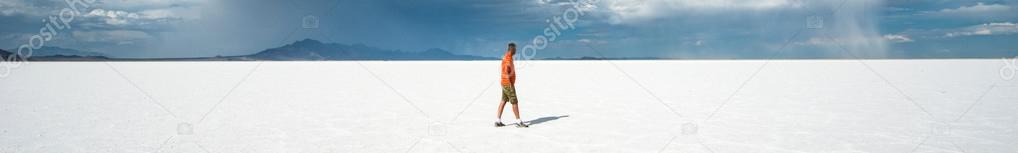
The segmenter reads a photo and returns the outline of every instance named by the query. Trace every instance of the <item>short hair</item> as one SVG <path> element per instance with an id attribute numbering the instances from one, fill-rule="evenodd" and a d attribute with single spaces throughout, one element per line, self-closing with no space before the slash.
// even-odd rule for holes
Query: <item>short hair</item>
<path id="1" fill-rule="evenodd" d="M 512 47 L 515 48 L 516 46 L 516 44 L 512 42 L 511 41 L 508 45 L 508 47 Z"/>

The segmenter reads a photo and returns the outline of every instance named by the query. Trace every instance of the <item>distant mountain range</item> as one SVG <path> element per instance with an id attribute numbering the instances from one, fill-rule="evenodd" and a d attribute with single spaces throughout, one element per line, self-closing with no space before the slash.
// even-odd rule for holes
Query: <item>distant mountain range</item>
<path id="1" fill-rule="evenodd" d="M 6 61 L 10 55 L 14 54 L 13 53 L 6 51 L 2 49 L 0 49 L 0 61 Z"/>
<path id="2" fill-rule="evenodd" d="M 36 56 L 40 57 L 47 56 L 61 56 L 59 55 L 68 56 L 105 56 L 104 54 L 95 52 L 71 49 L 55 47 L 44 46 L 38 49 L 33 49 L 31 52 L 31 56 Z M 7 51 L 8 53 L 12 53 L 18 49 L 11 49 L 11 51 Z M 22 53 L 27 52 L 26 50 Z"/>
<path id="3" fill-rule="evenodd" d="M 57 47 L 52 47 L 44 46 L 38 49 L 33 49 L 30 54 L 25 51 L 21 52 L 27 54 L 30 61 L 84 61 L 103 60 L 108 59 L 106 56 L 100 53 L 87 51 L 82 51 L 73 49 L 69 49 Z M 16 54 L 13 52 L 0 49 L 0 57 L 3 57 L 6 61 L 8 57 Z M 15 59 L 17 58 L 8 58 L 10 59 Z"/>
<path id="4" fill-rule="evenodd" d="M 38 49 L 34 49 L 32 55 L 33 57 L 38 56 L 38 57 L 51 56 L 85 56 L 85 57 L 89 56 L 93 56 L 97 57 L 101 56 L 105 56 L 104 54 L 95 52 L 87 51 L 83 51 L 79 50 L 62 48 L 58 47 L 51 47 L 45 46 Z"/>
<path id="5" fill-rule="evenodd" d="M 466 55 L 457 55 L 441 49 L 430 49 L 420 52 L 408 52 L 388 50 L 372 47 L 361 44 L 349 45 L 334 43 L 323 43 L 316 40 L 306 39 L 284 46 L 265 50 L 252 55 L 242 57 L 259 60 L 290 61 L 319 60 L 489 60 L 494 58 Z"/>
<path id="6" fill-rule="evenodd" d="M 382 49 L 361 44 L 350 45 L 335 43 L 325 43 L 310 39 L 305 39 L 279 47 L 268 49 L 249 55 L 181 58 L 113 58 L 101 53 L 56 47 L 44 47 L 34 50 L 28 61 L 35 61 L 318 61 L 341 60 L 497 60 L 501 58 L 454 54 L 447 51 L 435 48 L 417 52 L 412 52 Z M 538 58 L 534 60 L 632 60 L 659 59 L 661 58 L 599 58 L 586 56 L 575 58 L 564 58 L 560 57 L 546 58 Z M 0 50 L 0 56 L 5 58 L 16 54 L 9 51 Z"/>
<path id="7" fill-rule="evenodd" d="M 372 47 L 361 44 L 349 45 L 334 43 L 323 43 L 319 41 L 310 39 L 306 39 L 280 47 L 267 49 L 250 55 L 205 57 L 185 58 L 111 58 L 100 53 L 55 47 L 44 47 L 33 51 L 33 55 L 28 59 L 31 61 L 255 61 L 259 60 L 274 61 L 305 61 L 328 60 L 496 60 L 497 58 L 467 55 L 460 55 L 451 53 L 441 49 L 430 49 L 419 52 L 409 52 L 394 50 L 389 50 Z M 0 56 L 7 57 L 14 53 L 0 50 Z"/>

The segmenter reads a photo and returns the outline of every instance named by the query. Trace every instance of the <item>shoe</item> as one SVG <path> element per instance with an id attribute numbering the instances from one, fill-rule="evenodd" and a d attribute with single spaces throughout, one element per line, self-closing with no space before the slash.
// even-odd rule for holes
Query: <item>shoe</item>
<path id="1" fill-rule="evenodd" d="M 518 128 L 528 128 L 529 126 L 523 123 L 517 123 L 516 126 Z"/>
<path id="2" fill-rule="evenodd" d="M 501 122 L 495 122 L 495 127 L 501 127 L 506 125 Z"/>

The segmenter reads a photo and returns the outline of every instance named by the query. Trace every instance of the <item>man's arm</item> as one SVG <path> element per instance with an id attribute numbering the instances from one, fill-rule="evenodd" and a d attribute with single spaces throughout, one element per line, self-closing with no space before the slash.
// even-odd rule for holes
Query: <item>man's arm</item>
<path id="1" fill-rule="evenodd" d="M 507 72 L 506 74 L 511 77 L 511 76 L 515 76 L 514 66 L 512 65 L 508 65 L 506 70 Z"/>
<path id="2" fill-rule="evenodd" d="M 501 70 L 501 77 L 505 79 L 508 79 L 510 75 L 512 72 L 511 67 L 507 65 L 503 65 L 502 69 Z"/>

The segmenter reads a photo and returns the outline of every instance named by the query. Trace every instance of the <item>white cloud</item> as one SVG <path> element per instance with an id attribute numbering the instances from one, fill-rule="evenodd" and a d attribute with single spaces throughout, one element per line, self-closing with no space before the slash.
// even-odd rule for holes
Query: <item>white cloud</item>
<path id="1" fill-rule="evenodd" d="M 147 10 L 139 12 L 142 16 L 140 17 L 147 19 L 156 19 L 175 18 L 183 18 L 182 16 L 178 15 L 178 13 L 172 10 L 168 9 L 157 9 L 153 10 Z"/>
<path id="2" fill-rule="evenodd" d="M 984 3 L 977 3 L 976 5 L 970 6 L 964 6 L 954 9 L 943 9 L 937 12 L 940 12 L 938 13 L 953 14 L 974 14 L 989 13 L 1002 11 L 1006 11 L 1010 9 L 1010 7 L 1006 5 L 996 4 L 985 5 Z"/>
<path id="3" fill-rule="evenodd" d="M 96 9 L 86 14 L 85 13 L 85 17 L 96 17 L 100 18 L 104 20 L 106 24 L 115 25 L 124 25 L 128 24 L 128 20 L 135 20 L 139 19 L 140 15 L 136 13 L 134 13 L 123 11 L 111 10 L 107 11 L 102 9 Z"/>
<path id="4" fill-rule="evenodd" d="M 600 40 L 584 39 L 580 39 L 575 41 L 578 43 L 585 44 L 606 44 L 607 42 L 608 41 Z"/>
<path id="5" fill-rule="evenodd" d="M 143 12 L 150 10 L 172 10 L 176 14 L 182 14 L 186 13 L 184 9 L 205 4 L 207 0 L 97 0 L 90 8 L 100 8 L 116 10 L 137 10 Z M 8 16 L 13 15 L 46 16 L 55 14 L 61 9 L 68 7 L 65 0 L 0 0 L 0 15 Z M 88 10 L 83 11 L 88 13 Z"/>
<path id="6" fill-rule="evenodd" d="M 714 11 L 718 10 L 741 11 L 766 10 L 785 7 L 800 7 L 803 5 L 801 1 L 795 0 L 603 0 L 602 6 L 607 6 L 608 12 L 612 18 L 612 23 L 619 24 L 634 21 L 652 19 L 680 14 L 679 12 L 700 11 Z"/>
<path id="7" fill-rule="evenodd" d="M 51 6 L 44 6 L 32 5 L 31 1 L 26 2 L 25 0 L 0 0 L 0 15 L 6 16 L 19 15 L 42 16 L 46 15 L 52 12 L 55 8 Z"/>
<path id="8" fill-rule="evenodd" d="M 576 41 L 583 43 L 589 43 L 593 41 L 589 39 L 580 39 Z"/>
<path id="9" fill-rule="evenodd" d="M 858 57 L 875 58 L 888 56 L 887 49 L 891 41 L 885 40 L 879 30 L 879 21 L 884 1 L 878 0 L 851 0 L 847 1 L 831 0 L 804 1 L 800 0 L 761 0 L 757 1 L 723 0 L 692 1 L 688 0 L 619 0 L 612 3 L 601 4 L 609 14 L 605 20 L 610 24 L 649 29 L 652 36 L 671 35 L 684 38 L 693 33 L 704 31 L 720 31 L 705 35 L 722 38 L 704 40 L 697 44 L 698 39 L 686 40 L 681 43 L 685 46 L 663 49 L 666 50 L 681 50 L 690 47 L 709 46 L 711 50 L 744 49 L 736 46 L 720 45 L 710 43 L 747 38 L 770 40 L 781 40 L 790 39 L 795 47 L 790 49 L 823 50 L 833 53 L 843 49 L 858 53 Z M 807 21 L 806 16 L 817 15 L 822 17 L 823 27 L 819 29 L 804 30 L 801 35 L 791 38 L 787 37 L 804 27 Z M 763 46 L 777 52 L 784 45 L 783 41 L 750 41 L 747 45 Z M 763 24 L 773 20 L 773 24 Z M 658 35 L 656 31 L 665 31 Z"/>
<path id="10" fill-rule="evenodd" d="M 201 18 L 200 6 L 206 3 L 199 0 L 98 0 L 89 8 L 92 10 L 84 10 L 82 15 L 86 18 L 97 19 L 100 23 L 84 23 L 100 27 L 110 25 L 116 26 L 164 23 L 169 21 L 199 19 Z M 57 14 L 59 10 L 65 8 L 67 4 L 62 0 L 0 0 L 0 15 L 6 16 L 19 15 L 24 15 L 41 18 Z M 80 22 L 91 22 L 89 21 L 77 21 Z"/>
<path id="11" fill-rule="evenodd" d="M 162 8 L 167 8 L 183 6 L 200 5 L 208 2 L 206 0 L 100 0 L 104 8 L 116 9 L 135 8 L 145 8 L 149 9 Z"/>
<path id="12" fill-rule="evenodd" d="M 884 40 L 897 43 L 913 42 L 914 40 L 910 38 L 910 37 L 906 35 L 894 34 L 887 34 L 882 36 Z"/>
<path id="13" fill-rule="evenodd" d="M 85 28 L 100 29 L 138 29 L 159 30 L 163 30 L 173 24 L 187 19 L 187 17 L 181 16 L 174 12 L 168 9 L 154 9 L 135 12 L 122 10 L 104 9 L 95 9 L 83 15 L 86 20 L 81 21 Z"/>
<path id="14" fill-rule="evenodd" d="M 887 35 L 879 37 L 870 37 L 852 36 L 830 37 L 819 35 L 800 41 L 792 42 L 792 45 L 805 46 L 822 46 L 837 47 L 834 45 L 847 46 L 854 46 L 862 44 L 870 44 L 875 42 L 879 42 L 889 40 Z M 902 37 L 905 39 L 912 40 L 906 37 Z"/>
<path id="15" fill-rule="evenodd" d="M 18 4 L 16 1 L 0 1 L 0 15 L 8 16 L 16 13 L 20 11 L 16 9 Z"/>
<path id="16" fill-rule="evenodd" d="M 951 8 L 943 9 L 935 11 L 928 11 L 920 13 L 921 15 L 925 15 L 945 17 L 982 17 L 1007 16 L 1013 16 L 1012 7 L 1007 5 L 997 4 L 990 4 L 978 3 L 971 6 L 963 6 L 956 8 Z"/>
<path id="17" fill-rule="evenodd" d="M 978 36 L 1003 35 L 1011 35 L 1018 34 L 1018 23 L 1008 22 L 997 22 L 993 23 L 987 23 L 961 27 L 937 29 L 913 29 L 907 30 L 899 34 L 911 39 L 938 39 L 959 37 Z"/>
<path id="18" fill-rule="evenodd" d="M 1018 34 L 1018 24 L 1009 22 L 1004 22 L 1000 23 L 989 23 L 971 26 L 951 31 L 943 35 L 946 37 L 974 36 L 987 35 L 1005 35 Z"/>

